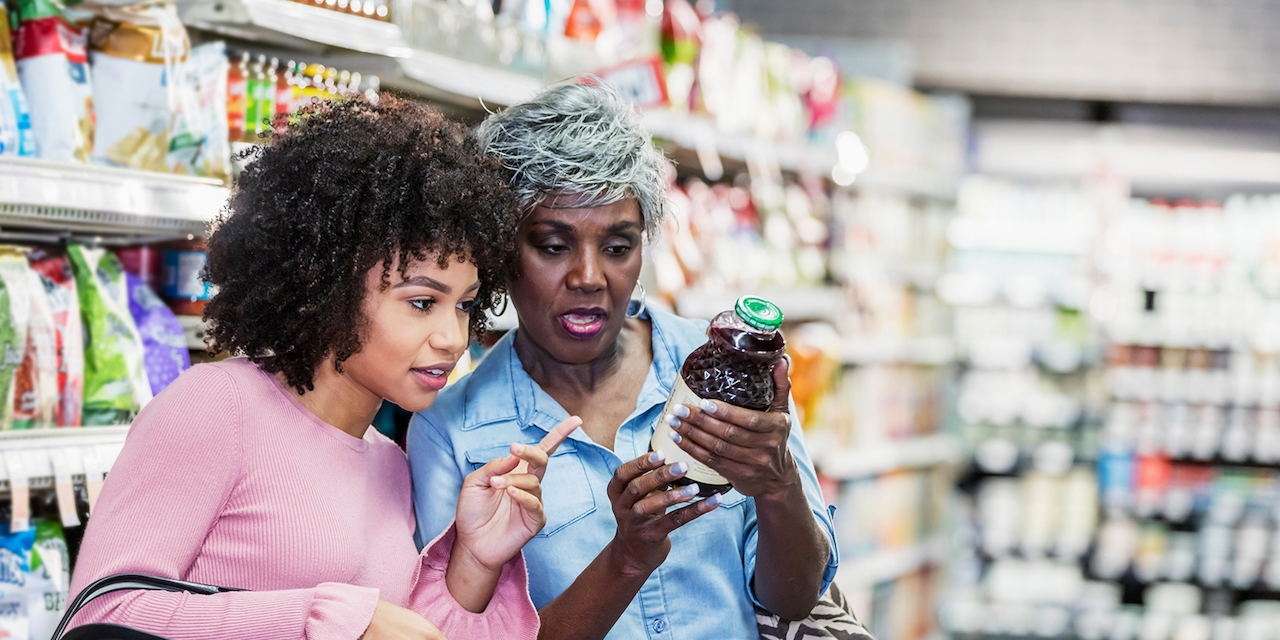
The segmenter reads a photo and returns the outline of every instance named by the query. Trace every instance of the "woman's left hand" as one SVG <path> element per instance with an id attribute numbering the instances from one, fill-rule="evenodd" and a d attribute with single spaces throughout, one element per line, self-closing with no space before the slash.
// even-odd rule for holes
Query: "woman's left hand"
<path id="1" fill-rule="evenodd" d="M 550 456 L 567 437 L 583 422 L 576 415 L 560 423 L 537 446 L 517 444 L 511 445 L 511 455 L 491 461 L 467 476 L 460 492 L 456 513 L 457 536 L 454 553 L 461 551 L 482 567 L 491 571 L 498 571 L 546 524 L 541 499 L 541 483 Z"/>
<path id="2" fill-rule="evenodd" d="M 718 401 L 704 400 L 700 406 L 680 405 L 673 411 L 677 414 L 670 422 L 680 437 L 678 446 L 697 460 L 717 471 L 731 482 L 734 489 L 745 495 L 758 498 L 785 495 L 788 488 L 800 481 L 798 468 L 787 447 L 791 426 L 789 407 L 789 359 L 784 358 L 774 369 L 775 393 L 773 403 L 766 412 L 749 410 Z"/>

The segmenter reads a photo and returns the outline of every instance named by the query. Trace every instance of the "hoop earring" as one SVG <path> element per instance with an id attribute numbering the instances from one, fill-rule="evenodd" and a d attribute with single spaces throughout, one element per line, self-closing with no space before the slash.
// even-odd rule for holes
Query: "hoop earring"
<path id="1" fill-rule="evenodd" d="M 508 309 L 510 301 L 509 296 L 505 295 L 503 297 L 502 310 L 494 310 L 492 314 L 495 317 L 500 316 L 505 314 Z"/>
<path id="2" fill-rule="evenodd" d="M 637 318 L 643 315 L 647 309 L 646 304 L 646 293 L 642 284 L 637 282 L 636 288 L 639 292 L 638 300 L 634 290 L 628 305 L 626 317 L 631 318 Z"/>

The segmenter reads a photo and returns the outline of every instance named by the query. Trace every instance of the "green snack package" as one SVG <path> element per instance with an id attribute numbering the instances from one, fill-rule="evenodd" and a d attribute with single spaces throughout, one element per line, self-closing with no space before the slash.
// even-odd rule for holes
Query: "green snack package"
<path id="1" fill-rule="evenodd" d="M 117 257 L 105 249 L 72 244 L 66 250 L 74 270 L 84 328 L 86 333 L 83 425 L 119 425 L 129 423 L 132 418 L 153 396 L 143 368 L 144 350 L 140 335 L 129 310 L 125 272 Z"/>
<path id="2" fill-rule="evenodd" d="M 24 254 L 12 247 L 0 247 L 0 346 L 3 350 L 0 367 L 0 429 L 8 430 L 14 428 L 14 397 L 18 379 L 17 375 L 25 358 L 30 310 L 29 278 L 25 274 L 27 267 Z"/>
<path id="3" fill-rule="evenodd" d="M 38 517 L 35 521 L 35 536 L 30 558 L 30 570 L 27 579 L 28 611 L 31 638 L 50 638 L 62 616 L 69 596 L 70 570 L 68 545 L 60 522 Z"/>

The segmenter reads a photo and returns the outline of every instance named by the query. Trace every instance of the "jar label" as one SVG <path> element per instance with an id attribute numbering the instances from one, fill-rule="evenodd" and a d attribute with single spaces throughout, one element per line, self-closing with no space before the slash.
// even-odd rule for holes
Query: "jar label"
<path id="1" fill-rule="evenodd" d="M 728 480 L 708 466 L 698 461 L 671 440 L 670 435 L 673 431 L 666 419 L 677 405 L 698 406 L 702 399 L 691 391 L 681 376 L 677 374 L 674 388 L 657 421 L 651 443 L 652 450 L 661 451 L 665 454 L 667 464 L 683 461 L 687 464 L 689 470 L 685 477 L 700 483 L 714 485 L 723 485 L 730 484 Z"/>

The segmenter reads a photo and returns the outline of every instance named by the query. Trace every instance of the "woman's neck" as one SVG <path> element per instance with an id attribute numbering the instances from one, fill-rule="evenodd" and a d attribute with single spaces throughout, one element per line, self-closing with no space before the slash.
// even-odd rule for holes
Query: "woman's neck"
<path id="1" fill-rule="evenodd" d="M 302 395 L 284 379 L 283 374 L 275 374 L 302 405 L 324 422 L 356 438 L 363 438 L 383 402 L 381 397 L 355 381 L 349 376 L 337 372 L 334 367 L 334 356 L 330 355 L 317 369 L 314 375 L 313 389 Z"/>
<path id="2" fill-rule="evenodd" d="M 582 396 L 590 395 L 618 374 L 628 353 L 628 349 L 638 337 L 635 330 L 628 325 L 635 321 L 629 320 L 612 345 L 596 358 L 586 363 L 567 363 L 558 360 L 545 349 L 528 338 L 526 334 L 517 330 L 513 346 L 524 369 L 537 384 L 548 392 L 555 390 Z"/>

